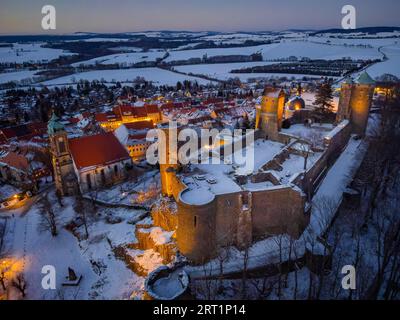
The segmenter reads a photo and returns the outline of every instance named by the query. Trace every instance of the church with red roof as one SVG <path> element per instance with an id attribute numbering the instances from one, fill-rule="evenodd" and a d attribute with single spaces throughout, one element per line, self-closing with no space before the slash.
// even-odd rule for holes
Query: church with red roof
<path id="1" fill-rule="evenodd" d="M 112 132 L 108 132 L 87 136 L 69 139 L 64 129 L 57 116 L 54 113 L 48 124 L 48 131 L 53 162 L 55 181 L 57 189 L 63 195 L 67 195 L 76 194 L 76 184 L 82 193 L 108 186 L 122 181 L 128 177 L 133 167 L 131 158 L 126 149 L 119 141 Z"/>

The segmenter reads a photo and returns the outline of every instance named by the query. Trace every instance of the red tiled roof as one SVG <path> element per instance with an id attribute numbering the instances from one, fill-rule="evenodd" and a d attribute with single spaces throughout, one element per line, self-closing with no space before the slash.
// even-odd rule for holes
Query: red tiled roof
<path id="1" fill-rule="evenodd" d="M 133 116 L 133 110 L 132 106 L 126 105 L 116 105 L 118 106 L 114 106 L 112 110 L 114 113 L 115 114 L 119 116 Z"/>
<path id="2" fill-rule="evenodd" d="M 38 122 L 34 122 L 36 123 L 31 123 L 9 127 L 1 129 L 1 133 L 5 136 L 7 140 L 14 138 L 25 139 L 29 139 L 34 136 L 44 134 L 47 130 L 47 125 L 46 123 Z"/>
<path id="3" fill-rule="evenodd" d="M 142 106 L 143 107 L 136 107 L 128 105 L 117 105 L 119 106 L 115 106 L 113 109 L 114 114 L 120 117 L 126 116 L 141 117 L 147 117 L 147 114 L 146 107 Z"/>
<path id="4" fill-rule="evenodd" d="M 159 113 L 160 111 L 158 107 L 158 105 L 154 104 L 147 104 L 149 105 L 145 105 L 146 112 L 149 113 Z"/>
<path id="5" fill-rule="evenodd" d="M 69 145 L 74 162 L 77 168 L 80 169 L 93 166 L 106 165 L 125 160 L 130 158 L 128 153 L 124 147 L 120 143 L 113 133 L 109 132 L 95 135 L 82 137 L 69 140 Z"/>
<path id="6" fill-rule="evenodd" d="M 128 123 L 125 123 L 124 126 L 129 130 L 138 130 L 153 129 L 154 127 L 153 121 L 149 120 L 151 121 L 140 121 Z"/>
<path id="7" fill-rule="evenodd" d="M 5 156 L 0 158 L 0 162 L 4 163 L 10 166 L 18 169 L 24 171 L 28 171 L 29 169 L 29 164 L 27 159 L 24 155 L 13 152 L 8 152 Z"/>
<path id="8" fill-rule="evenodd" d="M 80 119 L 76 117 L 74 118 L 69 118 L 68 120 L 71 124 L 75 124 L 79 122 L 80 120 Z"/>
<path id="9" fill-rule="evenodd" d="M 120 117 L 117 117 L 114 113 L 110 112 L 105 112 L 107 113 L 99 113 L 95 115 L 95 120 L 98 122 L 102 122 L 115 121 L 120 119 Z"/>
<path id="10" fill-rule="evenodd" d="M 133 111 L 135 116 L 138 117 L 147 117 L 147 112 L 145 107 L 144 106 L 142 107 L 133 107 Z"/>

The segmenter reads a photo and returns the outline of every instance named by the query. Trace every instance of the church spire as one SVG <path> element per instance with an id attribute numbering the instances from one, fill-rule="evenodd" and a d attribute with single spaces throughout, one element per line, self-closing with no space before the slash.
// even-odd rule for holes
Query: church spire
<path id="1" fill-rule="evenodd" d="M 60 122 L 60 118 L 53 112 L 51 118 L 49 119 L 47 127 L 49 136 L 50 135 L 54 135 L 57 132 L 62 131 L 66 130 L 65 129 L 64 125 Z"/>

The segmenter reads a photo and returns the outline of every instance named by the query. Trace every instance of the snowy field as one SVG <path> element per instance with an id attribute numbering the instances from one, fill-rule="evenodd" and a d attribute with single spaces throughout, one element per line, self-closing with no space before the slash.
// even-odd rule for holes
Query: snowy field
<path id="1" fill-rule="evenodd" d="M 166 52 L 160 49 L 161 50 L 152 50 L 148 52 L 134 52 L 119 54 L 114 54 L 100 57 L 72 64 L 72 66 L 87 65 L 104 64 L 102 65 L 113 64 L 124 64 L 129 65 L 142 62 L 153 62 L 163 57 Z"/>
<path id="2" fill-rule="evenodd" d="M 344 57 L 350 57 L 353 59 L 377 59 L 383 57 L 376 48 L 353 47 L 337 46 L 332 46 L 325 44 L 316 43 L 305 41 L 301 41 L 283 40 L 282 42 L 265 45 L 247 47 L 227 48 L 202 49 L 179 51 L 171 51 L 169 57 L 164 61 L 168 62 L 180 60 L 186 60 L 192 58 L 201 58 L 206 54 L 208 57 L 224 55 L 248 55 L 260 52 L 263 56 L 263 60 L 272 60 L 285 59 L 294 56 L 301 58 L 306 57 L 312 59 L 328 59 L 326 60 L 340 59 Z"/>
<path id="3" fill-rule="evenodd" d="M 175 85 L 178 81 L 182 82 L 185 80 L 196 81 L 200 84 L 207 85 L 209 81 L 199 78 L 188 76 L 157 68 L 130 68 L 132 69 L 108 70 L 104 70 L 84 72 L 58 78 L 43 82 L 43 85 L 66 85 L 75 83 L 81 80 L 86 80 L 90 81 L 95 80 L 103 80 L 106 82 L 117 82 L 117 81 L 126 83 L 134 81 L 138 77 L 144 77 L 147 81 L 151 81 L 157 85 Z"/>
<path id="4" fill-rule="evenodd" d="M 14 43 L 12 47 L 0 47 L 0 63 L 8 63 L 39 62 L 43 62 L 50 61 L 59 57 L 63 55 L 73 55 L 73 53 L 67 52 L 63 50 L 59 49 L 46 48 L 42 47 L 40 43 L 24 44 L 19 44 Z"/>
<path id="5" fill-rule="evenodd" d="M 212 64 L 201 64 L 178 66 L 174 67 L 175 70 L 188 74 L 199 75 L 203 75 L 220 80 L 227 80 L 231 78 L 239 78 L 243 82 L 247 82 L 251 79 L 276 79 L 284 77 L 291 79 L 291 78 L 300 79 L 304 77 L 316 78 L 320 78 L 320 76 L 312 75 L 297 74 L 277 73 L 230 73 L 230 71 L 236 69 L 240 69 L 257 66 L 262 66 L 266 65 L 273 64 L 273 62 L 246 62 L 241 63 L 234 63 Z"/>
<path id="6" fill-rule="evenodd" d="M 0 84 L 9 82 L 13 81 L 14 82 L 19 82 L 19 81 L 32 79 L 37 71 L 16 71 L 18 72 L 14 72 L 0 73 Z"/>
<path id="7" fill-rule="evenodd" d="M 175 70 L 188 74 L 192 73 L 193 74 L 199 74 L 214 78 L 220 79 L 221 80 L 225 80 L 233 77 L 240 76 L 239 74 L 231 74 L 230 71 L 234 69 L 240 69 L 258 66 L 262 66 L 267 65 L 273 63 L 265 62 L 249 62 L 247 63 L 233 63 L 211 64 L 201 64 L 178 66 L 174 67 Z"/>
<path id="8" fill-rule="evenodd" d="M 400 45 L 395 46 L 391 46 L 382 48 L 382 52 L 383 52 L 388 56 L 388 60 L 376 64 L 368 68 L 367 67 L 367 72 L 374 78 L 375 78 L 383 74 L 392 74 L 400 78 Z"/>

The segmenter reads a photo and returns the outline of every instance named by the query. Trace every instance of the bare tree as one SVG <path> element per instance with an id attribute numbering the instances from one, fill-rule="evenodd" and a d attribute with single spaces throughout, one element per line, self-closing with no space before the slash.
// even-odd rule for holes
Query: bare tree
<path id="1" fill-rule="evenodd" d="M 41 219 L 40 222 L 39 227 L 41 231 L 45 231 L 49 230 L 54 238 L 58 233 L 57 229 L 59 221 L 58 216 L 54 210 L 52 205 L 48 197 L 48 194 L 45 194 L 43 198 L 41 199 L 39 207 L 39 214 Z"/>
<path id="2" fill-rule="evenodd" d="M 231 247 L 229 246 L 223 246 L 225 247 L 220 247 L 218 251 L 218 255 L 217 258 L 219 267 L 218 288 L 218 293 L 222 293 L 223 291 L 223 283 L 224 269 L 224 265 L 226 261 L 228 261 L 231 255 Z"/>
<path id="3" fill-rule="evenodd" d="M 278 281 L 277 295 L 279 300 L 281 299 L 282 291 L 282 271 L 283 273 L 282 267 L 284 260 L 283 253 L 283 249 L 284 241 L 286 237 L 286 234 L 279 234 L 273 238 L 278 247 L 279 259 L 277 266 L 278 268 Z"/>
<path id="4" fill-rule="evenodd" d="M 78 194 L 75 198 L 75 202 L 74 209 L 77 215 L 82 221 L 84 227 L 85 233 L 85 239 L 89 239 L 88 224 L 87 210 L 86 210 L 82 195 L 80 194 Z"/>
<path id="5" fill-rule="evenodd" d="M 27 283 L 25 279 L 23 274 L 21 273 L 22 274 L 18 274 L 15 279 L 12 280 L 12 286 L 18 290 L 21 294 L 22 298 L 25 298 L 26 296 Z"/>
<path id="6" fill-rule="evenodd" d="M 0 283 L 3 290 L 5 292 L 7 288 L 6 285 L 5 281 L 6 279 L 6 271 L 3 267 L 0 271 Z M 1 264 L 0 266 L 1 268 Z"/>
<path id="7" fill-rule="evenodd" d="M 243 259 L 242 277 L 241 292 L 241 297 L 244 301 L 247 297 L 247 282 L 248 270 L 249 252 L 249 248 L 247 247 L 242 251 Z"/>

